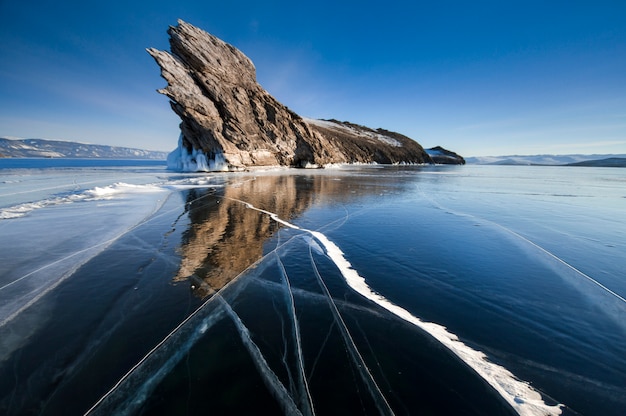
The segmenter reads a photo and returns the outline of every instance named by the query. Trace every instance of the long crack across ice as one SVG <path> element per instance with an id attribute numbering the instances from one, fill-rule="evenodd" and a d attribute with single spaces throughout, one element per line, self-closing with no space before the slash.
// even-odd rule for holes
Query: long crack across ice
<path id="1" fill-rule="evenodd" d="M 422 321 L 405 309 L 395 304 L 373 290 L 346 258 L 342 250 L 323 233 L 301 228 L 282 219 L 275 213 L 258 208 L 245 201 L 235 200 L 244 204 L 249 208 L 267 214 L 275 221 L 288 227 L 306 232 L 315 238 L 323 247 L 327 255 L 337 266 L 348 285 L 359 294 L 400 318 L 420 328 L 428 333 L 451 351 L 467 364 L 499 393 L 510 406 L 519 414 L 525 416 L 552 415 L 560 415 L 562 404 L 550 405 L 545 402 L 539 392 L 531 387 L 528 383 L 518 379 L 507 369 L 488 360 L 485 354 L 472 348 L 460 341 L 456 335 L 450 332 L 443 326 L 435 323 Z"/>

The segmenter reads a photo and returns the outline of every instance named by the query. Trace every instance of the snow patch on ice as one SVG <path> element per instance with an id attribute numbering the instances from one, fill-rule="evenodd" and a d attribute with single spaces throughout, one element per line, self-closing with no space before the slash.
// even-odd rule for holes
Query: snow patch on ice
<path id="1" fill-rule="evenodd" d="M 97 187 L 77 193 L 66 195 L 62 195 L 37 201 L 24 203 L 4 208 L 0 208 L 0 220 L 14 219 L 22 217 L 35 210 L 42 208 L 76 202 L 86 201 L 107 200 L 112 199 L 118 196 L 127 194 L 146 193 L 164 192 L 165 188 L 154 184 L 138 185 L 119 182 L 112 185 L 101 187 Z"/>
<path id="2" fill-rule="evenodd" d="M 137 185 L 119 182 L 112 185 L 101 187 L 96 187 L 93 189 L 85 191 L 83 194 L 79 194 L 74 197 L 69 197 L 70 199 L 77 200 L 83 199 L 87 200 L 102 199 L 110 199 L 117 195 L 133 193 L 151 193 L 163 191 L 163 188 L 159 186 L 150 184 L 144 185 Z"/>

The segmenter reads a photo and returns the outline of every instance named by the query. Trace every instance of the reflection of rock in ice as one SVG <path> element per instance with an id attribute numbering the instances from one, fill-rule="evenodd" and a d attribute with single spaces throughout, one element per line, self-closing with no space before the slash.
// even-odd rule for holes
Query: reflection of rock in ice
<path id="1" fill-rule="evenodd" d="M 541 395 L 526 383 L 517 379 L 507 369 L 489 361 L 483 353 L 468 346 L 441 325 L 423 321 L 374 291 L 352 265 L 338 246 L 321 232 L 308 230 L 289 222 L 319 199 L 333 193 L 333 201 L 359 196 L 345 192 L 346 184 L 329 175 L 268 175 L 263 176 L 245 176 L 236 178 L 237 182 L 215 190 L 199 189 L 189 191 L 187 208 L 190 225 L 184 235 L 180 250 L 182 258 L 177 280 L 190 278 L 204 295 L 221 293 L 211 299 L 220 298 L 226 285 L 264 256 L 264 243 L 282 226 L 293 228 L 296 235 L 308 241 L 307 247 L 313 252 L 323 255 L 332 260 L 349 286 L 360 295 L 403 320 L 425 331 L 469 366 L 500 394 L 509 405 L 522 415 L 549 414 L 561 414 L 560 406 L 550 406 L 543 401 Z M 282 329 L 293 333 L 294 340 L 282 342 L 292 345 L 295 352 L 290 352 L 294 364 L 301 367 L 292 367 L 293 377 L 289 383 L 297 388 L 288 388 L 290 400 L 280 400 L 283 405 L 294 403 L 301 412 L 306 408 L 306 388 L 298 390 L 297 386 L 305 386 L 307 370 L 304 366 L 298 334 L 299 330 L 295 307 L 291 302 L 292 306 L 282 318 L 290 319 L 292 329 Z M 337 309 L 334 318 L 355 367 L 381 413 L 392 413 L 391 408 L 373 376 L 365 364 L 345 325 Z M 263 373 L 267 383 L 275 387 L 274 394 L 280 396 L 285 394 L 285 386 L 270 382 L 272 371 L 256 368 Z M 258 367 L 264 362 L 251 343 L 248 349 Z M 284 291 L 291 290 L 286 270 L 279 267 L 284 279 Z M 284 255 L 274 251 L 272 257 L 280 267 Z M 245 344 L 246 328 L 242 322 L 238 327 Z M 366 192 L 378 192 L 380 187 L 367 187 Z M 233 301 L 232 293 L 223 297 L 229 302 Z M 320 285 L 324 283 L 323 276 L 319 276 Z M 333 300 L 327 293 L 331 307 Z"/>
<path id="2" fill-rule="evenodd" d="M 466 345 L 444 327 L 434 323 L 425 322 L 375 292 L 352 266 L 340 248 L 323 233 L 304 229 L 280 218 L 273 212 L 258 208 L 254 204 L 241 201 L 233 201 L 232 210 L 237 205 L 267 218 L 274 218 L 286 226 L 297 230 L 299 238 L 288 240 L 308 243 L 303 245 L 285 244 L 263 257 L 256 267 L 231 284 L 225 283 L 223 288 L 171 334 L 94 409 L 94 414 L 106 414 L 110 411 L 133 408 L 138 411 L 154 389 L 184 356 L 198 339 L 210 329 L 211 325 L 226 316 L 234 323 L 241 340 L 266 386 L 287 414 L 314 414 L 313 404 L 315 398 L 307 394 L 306 381 L 312 370 L 305 366 L 300 348 L 306 348 L 299 339 L 299 326 L 289 277 L 281 261 L 298 247 L 310 250 L 313 270 L 322 290 L 321 296 L 326 297 L 336 326 L 340 333 L 354 370 L 358 372 L 380 414 L 394 414 L 383 392 L 378 385 L 382 380 L 376 380 L 353 339 L 325 283 L 326 277 L 321 275 L 313 258 L 313 252 L 320 252 L 334 263 L 350 287 L 365 298 L 396 316 L 427 332 L 469 366 L 499 393 L 510 406 L 521 415 L 554 415 L 562 413 L 559 405 L 551 406 L 543 401 L 541 395 L 526 383 L 517 379 L 506 369 L 489 361 L 484 354 Z M 249 328 L 235 310 L 239 301 L 259 289 L 247 291 L 246 286 L 257 280 L 270 265 L 277 268 L 283 279 L 278 285 L 287 296 L 283 301 L 285 306 L 279 320 L 289 321 L 290 328 L 283 323 L 282 344 L 267 350 L 255 339 L 262 334 L 251 332 L 255 325 Z M 265 354 L 276 348 L 283 357 L 282 364 L 274 363 Z M 283 376 L 286 368 L 288 377 Z M 276 366 L 284 365 L 285 370 Z"/>
<path id="3" fill-rule="evenodd" d="M 204 296 L 218 290 L 263 256 L 264 243 L 282 226 L 269 217 L 249 208 L 243 201 L 272 212 L 281 218 L 290 219 L 300 214 L 318 200 L 322 200 L 330 195 L 337 200 L 353 199 L 359 195 L 344 192 L 346 183 L 334 180 L 332 176 L 318 175 L 267 174 L 253 176 L 245 175 L 232 180 L 234 181 L 220 189 L 190 189 L 187 195 L 187 213 L 190 223 L 188 228 L 184 233 L 180 249 L 181 257 L 180 268 L 174 280 L 179 282 L 190 278 L 199 295 Z M 374 185 L 362 191 L 369 193 L 379 192 L 384 183 L 379 186 Z"/>
<path id="4" fill-rule="evenodd" d="M 291 211 L 301 212 L 307 206 L 305 201 L 296 201 L 295 197 L 283 192 L 288 188 L 295 185 L 292 177 L 259 177 L 252 180 L 243 180 L 239 187 L 228 186 L 217 194 L 210 190 L 191 190 L 188 194 L 188 216 L 190 220 L 189 228 L 184 233 L 180 250 L 181 256 L 181 266 L 175 278 L 178 281 L 191 277 L 196 280 L 195 284 L 199 289 L 198 293 L 203 296 L 221 288 L 260 258 L 263 254 L 263 243 L 279 228 L 276 223 L 234 200 L 247 195 L 252 195 L 259 203 L 277 208 L 279 204 L 283 205 L 282 212 L 289 217 Z M 273 193 L 264 191 L 276 187 Z"/>

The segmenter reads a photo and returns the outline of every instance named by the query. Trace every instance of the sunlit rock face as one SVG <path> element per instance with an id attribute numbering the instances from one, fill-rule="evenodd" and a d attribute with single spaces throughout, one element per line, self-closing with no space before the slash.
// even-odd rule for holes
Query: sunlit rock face
<path id="1" fill-rule="evenodd" d="M 342 128 L 348 125 L 336 122 L 327 124 L 306 121 L 276 100 L 257 83 L 255 66 L 241 51 L 210 34 L 180 20 L 178 25 L 169 29 L 170 52 L 147 49 L 161 68 L 161 74 L 169 85 L 158 91 L 170 98 L 172 110 L 182 119 L 180 145 L 169 158 L 169 167 L 182 170 L 235 170 L 255 166 L 277 166 L 318 167 L 335 163 L 382 163 L 386 164 L 409 163 L 413 164 L 432 163 L 431 158 L 417 142 L 396 133 L 364 128 Z"/>

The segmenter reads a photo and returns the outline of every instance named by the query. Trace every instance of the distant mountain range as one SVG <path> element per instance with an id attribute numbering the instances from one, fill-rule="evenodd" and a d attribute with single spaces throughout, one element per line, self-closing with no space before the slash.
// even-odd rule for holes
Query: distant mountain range
<path id="1" fill-rule="evenodd" d="M 99 158 L 122 159 L 144 159 L 165 160 L 167 157 L 167 152 L 153 151 L 131 148 L 89 144 L 64 141 L 37 139 L 18 139 L 0 138 L 0 157 L 21 158 Z"/>
<path id="2" fill-rule="evenodd" d="M 64 141 L 37 139 L 16 139 L 0 137 L 0 157 L 17 158 L 90 158 L 166 160 L 169 152 L 153 151 L 140 149 Z M 467 164 L 494 165 L 510 165 L 569 166 L 622 167 L 626 167 L 626 154 L 585 155 L 581 154 L 571 154 L 569 155 L 517 155 L 468 157 L 464 159 Z M 429 154 L 438 149 L 428 149 Z"/>
<path id="3" fill-rule="evenodd" d="M 566 166 L 626 167 L 626 154 L 608 154 L 600 155 L 596 154 L 592 155 L 572 154 L 568 155 L 540 155 L 524 156 L 520 155 L 500 156 L 492 156 L 470 157 L 465 158 L 467 164 L 498 165 L 521 165 Z"/>

